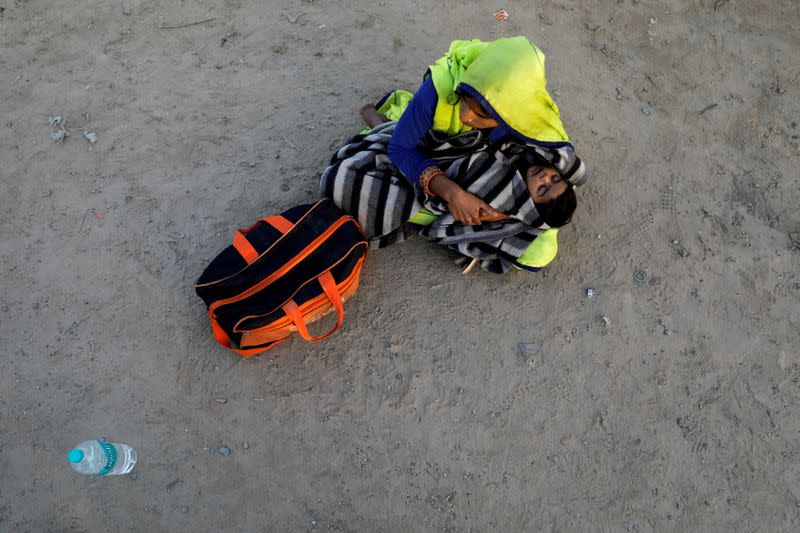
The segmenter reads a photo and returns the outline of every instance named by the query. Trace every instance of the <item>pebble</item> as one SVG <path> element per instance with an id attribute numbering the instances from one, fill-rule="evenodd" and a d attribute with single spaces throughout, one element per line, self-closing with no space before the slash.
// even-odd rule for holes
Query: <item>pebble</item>
<path id="1" fill-rule="evenodd" d="M 249 168 L 255 168 L 257 164 L 257 162 L 255 161 L 251 161 L 247 163 L 247 164 Z"/>
<path id="2" fill-rule="evenodd" d="M 678 418 L 677 416 L 676 422 L 679 427 L 683 427 L 685 424 L 685 419 L 683 416 L 679 416 Z"/>
<path id="3" fill-rule="evenodd" d="M 642 106 L 641 111 L 644 115 L 648 116 L 651 114 L 651 110 L 649 106 Z"/>
<path id="4" fill-rule="evenodd" d="M 224 398 L 217 398 L 215 401 L 218 403 L 223 404 L 227 403 L 228 399 Z"/>
<path id="5" fill-rule="evenodd" d="M 231 452 L 230 448 L 226 446 L 224 446 L 219 448 L 219 453 L 224 456 L 228 456 Z"/>
<path id="6" fill-rule="evenodd" d="M 674 245 L 678 245 L 679 243 L 679 241 L 677 240 L 673 240 L 672 243 Z"/>
<path id="7" fill-rule="evenodd" d="M 524 362 L 528 362 L 529 359 L 534 355 L 540 352 L 540 345 L 536 343 L 519 343 L 518 345 L 520 352 L 520 356 Z"/>
<path id="8" fill-rule="evenodd" d="M 242 443 L 242 448 L 247 449 L 249 449 L 249 444 L 245 441 L 243 442 Z"/>

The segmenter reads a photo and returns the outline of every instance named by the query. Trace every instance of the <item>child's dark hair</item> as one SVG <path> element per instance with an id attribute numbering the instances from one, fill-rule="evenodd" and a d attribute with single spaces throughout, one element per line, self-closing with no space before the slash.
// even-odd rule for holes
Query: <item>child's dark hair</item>
<path id="1" fill-rule="evenodd" d="M 563 193 L 553 200 L 545 204 L 535 204 L 537 210 L 545 223 L 554 228 L 561 227 L 569 223 L 577 207 L 577 200 L 573 184 L 565 180 L 568 186 Z"/>
<path id="2" fill-rule="evenodd" d="M 567 180 L 563 180 L 567 183 L 567 187 L 561 195 L 546 204 L 535 204 L 538 212 L 542 220 L 551 227 L 561 227 L 569 223 L 577 207 L 577 200 L 573 184 Z M 553 167 L 552 163 L 548 161 L 533 151 L 526 151 L 513 161 L 515 165 L 523 177 L 527 172 L 528 168 L 533 165 L 548 167 Z"/>

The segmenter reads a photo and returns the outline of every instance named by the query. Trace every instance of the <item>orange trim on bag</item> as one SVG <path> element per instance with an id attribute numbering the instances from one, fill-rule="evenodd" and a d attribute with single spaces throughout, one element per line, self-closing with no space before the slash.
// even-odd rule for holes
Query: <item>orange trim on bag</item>
<path id="1" fill-rule="evenodd" d="M 313 282 L 318 278 L 314 277 L 307 280 L 295 289 L 296 290 L 280 304 L 271 309 L 265 311 L 265 312 L 254 315 L 249 315 L 241 318 L 233 327 L 233 332 L 239 332 L 244 331 L 239 328 L 241 324 L 251 319 L 266 316 L 278 310 L 308 284 Z M 340 259 L 328 267 L 327 271 L 330 271 L 346 260 L 349 254 L 358 247 L 362 246 L 368 249 L 368 243 L 364 242 L 358 242 L 345 252 Z M 362 269 L 366 254 L 366 250 L 365 254 L 359 259 L 346 279 L 339 284 L 340 288 L 351 279 L 353 275 L 353 271 Z"/>
<path id="2" fill-rule="evenodd" d="M 238 325 L 234 327 L 234 331 L 242 333 L 240 345 L 243 349 L 249 346 L 260 345 L 289 337 L 294 332 L 299 330 L 296 325 L 287 315 L 268 324 L 252 330 L 238 330 Z M 299 312 L 304 318 L 307 325 L 322 318 L 334 310 L 327 294 L 321 294 L 299 306 Z M 336 287 L 342 301 L 346 301 L 353 296 L 359 287 L 360 275 L 365 257 L 361 257 L 350 275 Z"/>
<path id="3" fill-rule="evenodd" d="M 284 316 L 274 322 L 258 330 L 246 331 L 242 332 L 240 347 L 244 349 L 253 346 L 262 346 L 267 343 L 288 338 L 299 329 L 288 316 Z M 323 294 L 299 307 L 299 311 L 303 316 L 307 324 L 311 324 L 329 315 L 334 310 L 328 298 Z M 344 301 L 349 300 L 355 293 L 360 285 L 358 277 L 348 286 L 346 290 L 340 291 L 341 296 Z"/>
<path id="4" fill-rule="evenodd" d="M 352 220 L 351 217 L 341 217 L 329 227 L 299 253 L 281 267 L 266 278 L 235 296 L 225 299 L 216 301 L 209 306 L 209 313 L 213 316 L 214 311 L 221 306 L 226 305 L 240 301 L 263 289 L 279 278 L 316 250 L 322 243 L 340 227 L 346 223 Z"/>

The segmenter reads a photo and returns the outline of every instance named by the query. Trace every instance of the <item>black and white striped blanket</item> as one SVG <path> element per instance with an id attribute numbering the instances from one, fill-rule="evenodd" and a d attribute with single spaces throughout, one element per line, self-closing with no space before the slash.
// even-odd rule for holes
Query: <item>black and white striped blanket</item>
<path id="1" fill-rule="evenodd" d="M 429 197 L 412 187 L 390 160 L 387 147 L 397 122 L 388 122 L 375 128 L 365 135 L 357 135 L 337 150 L 321 178 L 321 193 L 358 220 L 373 247 L 382 247 L 405 239 L 408 220 L 423 207 L 439 216 L 430 226 L 415 227 L 416 232 L 424 238 L 457 250 L 463 255 L 477 259 L 484 270 L 497 273 L 506 272 L 546 226 L 540 219 L 524 180 L 511 161 L 523 151 L 534 150 L 566 175 L 582 179 L 585 171 L 581 162 L 570 150 L 523 146 L 512 142 L 489 147 L 478 130 L 442 141 L 431 136 L 426 141 L 427 152 L 451 178 L 465 189 L 481 198 L 493 207 L 509 216 L 507 220 L 471 225 L 458 223 L 448 211 L 446 203 L 436 197 Z"/>

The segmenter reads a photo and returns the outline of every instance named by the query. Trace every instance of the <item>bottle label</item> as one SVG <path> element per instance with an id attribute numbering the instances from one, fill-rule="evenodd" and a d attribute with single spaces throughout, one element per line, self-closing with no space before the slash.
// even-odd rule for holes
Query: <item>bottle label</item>
<path id="1" fill-rule="evenodd" d="M 117 461 L 117 451 L 115 446 L 109 443 L 99 440 L 98 439 L 98 444 L 100 445 L 104 452 L 107 460 L 105 465 L 101 471 L 97 473 L 97 476 L 103 476 L 107 474 L 112 470 L 115 465 Z"/>

